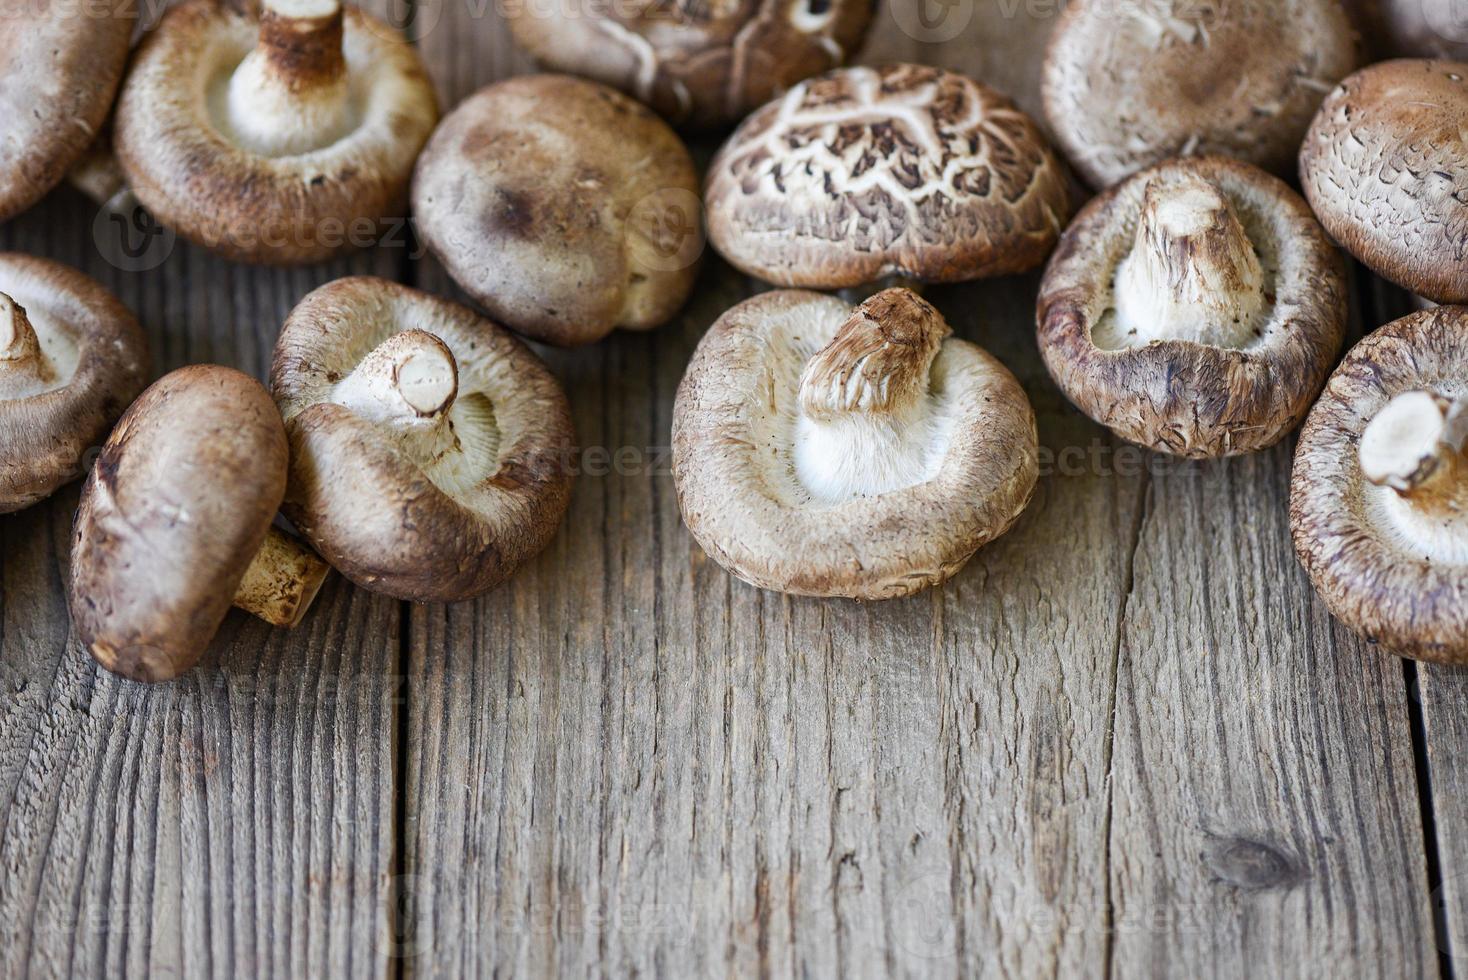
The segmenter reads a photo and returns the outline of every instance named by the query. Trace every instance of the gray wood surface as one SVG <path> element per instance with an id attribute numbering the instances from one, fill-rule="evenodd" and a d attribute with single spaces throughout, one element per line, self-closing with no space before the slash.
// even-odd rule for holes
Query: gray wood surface
<path id="1" fill-rule="evenodd" d="M 235 613 L 202 667 L 176 683 L 146 689 L 99 671 L 69 640 L 61 586 L 75 489 L 0 525 L 0 976 L 37 975 L 790 975 L 1448 975 L 1468 945 L 1468 672 L 1404 665 L 1364 646 L 1326 616 L 1290 552 L 1285 505 L 1291 446 L 1224 464 L 1167 463 L 1120 445 L 1069 407 L 1044 374 L 1032 338 L 1036 277 L 931 291 L 959 334 L 987 346 L 1019 375 L 1035 403 L 1046 453 L 1036 500 L 1021 522 L 940 591 L 880 606 L 792 599 L 744 587 L 701 554 L 679 520 L 666 454 L 673 392 L 695 343 L 719 313 L 758 288 L 710 255 L 692 303 L 666 330 L 545 356 L 567 386 L 586 459 L 566 524 L 546 553 L 484 600 L 449 607 L 400 605 L 333 581 L 298 632 L 274 632 Z M 111 284 L 148 325 L 161 369 L 211 359 L 263 375 L 279 322 L 309 287 L 348 272 L 373 272 L 459 296 L 436 264 L 393 246 L 320 268 L 287 272 L 234 267 L 179 244 L 156 269 L 132 272 L 77 195 L 65 190 L 0 231 L 0 245 L 68 260 Z M 898 8 L 883 5 L 866 61 L 912 59 L 966 70 L 1037 110 L 1038 51 L 1057 3 L 957 0 L 923 43 Z M 447 106 L 492 80 L 528 70 L 487 2 L 417 0 L 413 27 Z M 1401 298 L 1362 277 L 1360 318 L 1367 329 L 1400 312 Z"/>

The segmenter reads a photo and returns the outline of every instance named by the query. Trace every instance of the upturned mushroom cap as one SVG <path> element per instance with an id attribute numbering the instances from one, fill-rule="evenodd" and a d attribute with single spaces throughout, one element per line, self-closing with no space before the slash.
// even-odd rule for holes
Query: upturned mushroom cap
<path id="1" fill-rule="evenodd" d="M 406 193 L 414 162 L 438 118 L 435 94 L 414 49 L 391 27 L 354 8 L 343 8 L 337 0 L 264 0 L 260 7 L 223 0 L 189 0 L 170 10 L 140 46 L 120 96 L 114 126 L 114 148 L 135 195 L 159 221 L 191 240 L 235 260 L 283 264 L 319 261 L 375 238 L 387 223 L 405 218 Z"/>
<path id="2" fill-rule="evenodd" d="M 872 15 L 873 0 L 798 0 L 773 4 L 765 0 L 718 0 L 712 3 L 667 3 L 663 0 L 629 0 L 617 4 L 600 0 L 575 0 L 570 4 L 523 3 L 510 5 L 506 12 L 516 40 L 552 69 L 589 77 L 629 93 L 675 123 L 709 127 L 735 122 L 797 81 L 840 66 L 861 43 Z"/>
<path id="3" fill-rule="evenodd" d="M 1324 94 L 1357 65 L 1353 24 L 1338 0 L 1225 0 L 1206 4 L 1190 0 L 1072 0 L 1057 20 L 1046 55 L 1043 77 L 1044 112 L 1061 148 L 1086 181 L 1097 189 L 1106 187 L 1175 155 L 1219 154 L 1246 160 L 1284 177 L 1291 174 L 1300 140 Z"/>
<path id="4" fill-rule="evenodd" d="M 1303 201 L 1279 180 L 1250 165 L 1223 158 L 1183 158 L 1144 171 L 1091 200 L 1067 230 L 1043 279 L 1038 306 L 1038 344 L 1049 372 L 1067 397 L 1088 416 L 1135 444 L 1189 458 L 1230 456 L 1268 447 L 1295 428 L 1320 389 L 1343 342 L 1347 308 L 1344 264 Z"/>
<path id="5" fill-rule="evenodd" d="M 285 491 L 287 444 L 280 417 L 266 390 L 255 380 L 230 368 L 202 364 L 174 371 L 147 389 L 123 416 L 104 448 L 84 488 L 74 527 L 69 590 L 72 620 L 81 642 L 105 668 L 135 679 L 152 681 L 174 678 L 194 665 L 212 640 L 266 538 Z"/>
<path id="6" fill-rule="evenodd" d="M 149 370 L 147 343 L 140 326 L 130 311 L 97 281 L 61 263 L 14 253 L 0 253 L 0 514 L 18 510 L 42 500 L 64 484 L 83 476 L 86 451 L 100 445 L 114 422 L 144 386 Z"/>
<path id="7" fill-rule="evenodd" d="M 104 0 L 88 4 L 52 2 L 18 4 L 7 11 L 4 31 L 0 35 L 0 76 L 6 80 L 0 88 L 0 220 L 5 220 L 30 207 L 61 180 L 104 125 L 125 66 L 134 19 L 131 5 L 119 0 Z"/>
<path id="8" fill-rule="evenodd" d="M 1301 433 L 1291 485 L 1291 524 L 1296 552 L 1333 616 L 1391 652 L 1416 659 L 1450 663 L 1468 663 L 1468 450 L 1468 309 L 1446 307 L 1417 313 L 1379 328 L 1350 351 L 1330 379 Z"/>
<path id="9" fill-rule="evenodd" d="M 669 320 L 684 303 L 695 279 L 702 240 L 696 168 L 677 134 L 647 108 L 604 86 L 567 76 L 543 75 L 510 79 L 480 90 L 446 117 L 422 155 L 414 181 L 413 204 L 420 236 L 457 282 L 498 321 L 529 337 L 567 347 L 599 340 L 616 328 L 651 329 Z"/>
<path id="10" fill-rule="evenodd" d="M 452 601 L 471 598 L 500 584 L 551 541 L 569 502 L 574 437 L 567 402 L 558 382 L 526 347 L 501 328 L 458 305 L 385 280 L 359 277 L 338 280 L 313 291 L 292 312 L 279 336 L 271 378 L 291 439 L 292 471 L 284 512 L 329 562 L 362 587 L 413 601 Z"/>
<path id="11" fill-rule="evenodd" d="M 1400 59 L 1375 65 L 1350 76 L 1325 99 L 1300 151 L 1300 174 L 1305 193 L 1324 226 L 1346 249 L 1379 274 L 1431 300 L 1444 303 L 1468 303 L 1468 264 L 1464 247 L 1468 233 L 1468 148 L 1462 135 L 1468 124 L 1468 64 Z"/>
<path id="12" fill-rule="evenodd" d="M 710 166 L 705 198 L 710 241 L 728 261 L 746 273 L 780 285 L 832 289 L 861 286 L 895 275 L 926 282 L 954 282 L 1021 272 L 1040 264 L 1052 249 L 1070 208 L 1065 171 L 1033 121 L 1002 95 L 960 74 L 923 65 L 847 68 L 801 83 L 745 120 Z"/>
<path id="13" fill-rule="evenodd" d="M 971 343 L 954 338 L 939 312 L 907 289 L 888 289 L 854 309 L 837 298 L 798 290 L 760 294 L 724 313 L 697 348 L 676 396 L 673 423 L 674 478 L 684 521 L 705 551 L 734 575 L 758 587 L 796 594 L 881 599 L 910 594 L 954 576 L 979 547 L 1008 530 L 1027 505 L 1038 477 L 1036 419 L 1018 382 L 998 361 Z"/>

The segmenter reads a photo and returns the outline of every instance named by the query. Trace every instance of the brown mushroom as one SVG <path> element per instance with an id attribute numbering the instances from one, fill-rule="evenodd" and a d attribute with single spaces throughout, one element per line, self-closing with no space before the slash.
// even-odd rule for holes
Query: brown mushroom
<path id="1" fill-rule="evenodd" d="M 685 146 L 665 123 L 645 107 L 606 87 L 567 76 L 543 75 L 510 79 L 480 90 L 446 117 L 422 155 L 413 184 L 413 204 L 421 238 L 457 282 L 498 321 L 534 339 L 567 347 L 597 341 L 616 328 L 643 330 L 663 325 L 684 304 L 695 278 L 702 239 L 696 170 Z"/>
<path id="2" fill-rule="evenodd" d="M 6 220 L 33 205 L 63 179 L 103 126 L 124 70 L 134 18 L 125 0 L 100 0 L 91 4 L 22 3 L 7 12 L 7 22 L 0 38 L 0 71 L 6 82 L 0 89 L 0 220 Z"/>
<path id="3" fill-rule="evenodd" d="M 1459 0 L 1348 0 L 1347 4 L 1356 14 L 1369 46 L 1386 57 L 1407 57 L 1468 59 L 1468 11 Z"/>
<path id="4" fill-rule="evenodd" d="M 1282 182 L 1249 164 L 1223 158 L 1195 157 L 1172 160 L 1134 176 L 1090 201 L 1067 230 L 1042 282 L 1038 310 L 1038 344 L 1050 374 L 1068 398 L 1090 417 L 1139 445 L 1189 458 L 1218 457 L 1255 451 L 1274 444 L 1297 425 L 1320 389 L 1343 342 L 1347 305 L 1344 264 L 1303 201 Z"/>
<path id="5" fill-rule="evenodd" d="M 393 28 L 354 8 L 343 8 L 337 0 L 264 0 L 259 9 L 225 0 L 188 0 L 170 10 L 139 47 L 120 96 L 114 126 L 114 146 L 133 193 L 160 222 L 199 244 L 242 262 L 311 263 L 374 240 L 392 221 L 405 219 L 406 192 L 414 162 L 437 118 L 437 99 L 415 51 Z"/>
<path id="6" fill-rule="evenodd" d="M 271 527 L 285 491 L 287 443 L 280 416 L 262 385 L 237 370 L 202 364 L 174 371 L 147 389 L 120 420 L 85 484 L 74 527 L 69 588 L 71 616 L 80 641 L 106 669 L 140 681 L 173 679 L 196 664 L 233 604 L 277 626 L 298 625 L 330 569 L 291 537 Z"/>
<path id="7" fill-rule="evenodd" d="M 908 595 L 955 575 L 978 548 L 1006 531 L 1022 513 L 1037 483 L 1038 447 L 1035 417 L 1020 385 L 1000 363 L 977 346 L 955 337 L 936 309 L 907 289 L 883 290 L 855 309 L 834 297 L 799 290 L 761 293 L 726 312 L 702 339 L 676 395 L 673 422 L 674 478 L 684 522 L 703 549 L 731 573 L 757 587 L 795 594 L 877 599 Z"/>
<path id="8" fill-rule="evenodd" d="M 1070 208 L 1065 172 L 1034 123 L 1005 97 L 958 73 L 913 64 L 839 70 L 801 84 L 754 114 L 735 132 L 710 166 L 705 198 L 710 241 L 728 261 L 746 273 L 779 285 L 834 289 L 861 286 L 894 276 L 925 282 L 954 282 L 1026 271 L 1041 263 L 1054 245 Z"/>
<path id="9" fill-rule="evenodd" d="M 517 41 L 551 69 L 586 76 L 631 94 L 676 124 L 710 127 L 735 122 L 794 83 L 841 65 L 862 41 L 872 16 L 873 0 L 794 0 L 775 4 L 764 0 L 720 0 L 714 3 L 668 3 L 663 0 L 629 0 L 611 5 L 602 0 L 572 0 L 571 4 L 521 3 L 507 7 L 508 21 Z"/>
<path id="10" fill-rule="evenodd" d="M 12 253 L 0 253 L 0 514 L 18 510 L 42 500 L 64 484 L 83 476 L 86 451 L 100 444 L 116 419 L 144 386 L 150 368 L 146 340 L 133 314 L 97 281 L 55 261 Z"/>
<path id="11" fill-rule="evenodd" d="M 1468 64 L 1400 59 L 1375 65 L 1350 76 L 1324 101 L 1299 154 L 1303 190 L 1327 231 L 1359 260 L 1381 275 L 1435 302 L 1468 303 L 1468 268 L 1464 245 L 1468 232 L 1468 146 L 1461 135 L 1468 124 Z"/>
<path id="12" fill-rule="evenodd" d="M 1414 314 L 1380 328 L 1350 351 L 1330 379 L 1303 430 L 1296 454 L 1291 487 L 1291 526 L 1297 554 L 1332 614 L 1353 629 L 1397 655 L 1445 663 L 1468 663 L 1468 410 L 1468 309 L 1446 307 Z"/>
<path id="13" fill-rule="evenodd" d="M 1291 176 L 1299 142 L 1325 93 L 1358 64 L 1352 22 L 1338 0 L 1227 0 L 1221 3 L 1169 0 L 1118 3 L 1113 0 L 1073 0 L 1058 18 L 1046 55 L 1042 85 L 1046 117 L 1065 155 L 1091 186 L 1100 189 L 1175 155 L 1216 154 L 1243 159 L 1285 177 Z"/>
<path id="14" fill-rule="evenodd" d="M 557 381 L 532 352 L 503 329 L 458 305 L 382 279 L 355 277 L 334 281 L 310 293 L 292 312 L 278 338 L 271 379 L 291 440 L 291 477 L 284 512 L 331 563 L 362 587 L 412 601 L 453 601 L 474 597 L 498 585 L 551 541 L 569 503 L 574 438 L 566 399 Z"/>

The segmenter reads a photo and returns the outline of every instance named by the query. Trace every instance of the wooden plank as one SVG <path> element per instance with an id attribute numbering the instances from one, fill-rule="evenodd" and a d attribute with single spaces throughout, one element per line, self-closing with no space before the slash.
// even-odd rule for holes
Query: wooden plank
<path id="1" fill-rule="evenodd" d="M 1116 477 L 1091 460 L 1111 456 L 1116 444 L 1067 407 L 1045 377 L 1031 339 L 1036 278 L 933 291 L 960 334 L 987 344 L 1020 374 L 1036 403 L 1046 447 L 1082 451 L 1045 477 L 1030 513 L 943 591 L 881 606 L 791 599 L 743 587 L 703 555 L 682 527 L 665 462 L 656 451 L 668 441 L 673 392 L 695 343 L 715 317 L 754 288 L 712 259 L 684 316 L 652 336 L 619 335 L 594 348 L 550 357 L 569 390 L 583 446 L 633 450 L 650 465 L 580 478 L 567 525 L 550 550 L 504 588 L 472 605 L 413 610 L 408 732 L 406 869 L 419 936 L 408 968 L 433 972 L 784 973 L 1087 972 L 1105 957 L 1106 748 L 1120 612 L 1140 502 L 1141 477 Z M 497 29 L 451 7 L 422 44 L 451 100 L 522 67 Z M 869 58 L 917 57 L 999 74 L 971 40 L 1006 34 L 993 1 L 967 31 L 944 46 L 919 44 L 883 19 Z M 439 289 L 442 273 L 425 263 L 419 280 Z M 1007 54 L 1014 78 L 1024 52 Z"/>
<path id="2" fill-rule="evenodd" d="M 400 607 L 334 581 L 299 630 L 286 634 L 233 612 L 203 664 L 175 683 L 147 687 L 102 672 L 70 638 L 62 586 L 76 487 L 25 513 L 0 518 L 0 879 L 0 975 L 382 976 L 390 964 L 386 909 L 392 885 L 394 762 Z M 393 274 L 404 265 L 401 249 L 291 272 L 230 266 L 180 244 L 156 268 L 125 272 L 106 261 L 92 238 L 94 208 L 65 188 L 0 232 L 3 247 L 56 257 L 94 274 L 118 292 L 149 329 L 158 372 L 191 362 L 215 360 L 264 377 L 277 328 L 294 302 L 316 284 L 351 271 Z M 149 266 L 168 249 L 135 263 Z"/>
<path id="3" fill-rule="evenodd" d="M 1166 463 L 1152 472 L 1123 634 L 1118 682 L 1110 839 L 1115 971 L 1167 976 L 1425 975 L 1436 967 L 1409 717 L 1400 661 L 1367 647 L 1329 617 L 1295 558 L 1289 536 L 1287 494 L 1294 439 L 1270 451 L 1222 463 Z"/>

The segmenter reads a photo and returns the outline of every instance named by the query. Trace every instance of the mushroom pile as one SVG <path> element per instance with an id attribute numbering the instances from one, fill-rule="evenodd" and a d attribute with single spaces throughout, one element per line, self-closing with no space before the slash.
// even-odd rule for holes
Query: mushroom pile
<path id="1" fill-rule="evenodd" d="M 963 301 L 942 286 L 1044 269 L 1036 304 L 1037 346 L 1054 384 L 1082 412 L 1124 440 L 1187 459 L 1225 458 L 1280 444 L 1304 418 L 1290 500 L 1294 546 L 1329 608 L 1348 625 L 1403 656 L 1468 662 L 1468 307 L 1446 307 L 1381 327 L 1331 370 L 1346 340 L 1348 270 L 1332 238 L 1373 271 L 1438 303 L 1468 302 L 1468 64 L 1401 59 L 1356 70 L 1363 47 L 1452 56 L 1468 41 L 1468 24 L 1448 0 L 1072 0 L 1057 17 L 1042 72 L 1044 110 L 1064 158 L 1009 97 L 951 69 L 919 64 L 843 67 L 869 28 L 868 0 L 520 4 L 506 12 L 516 39 L 556 72 L 501 80 L 472 95 L 443 118 L 419 55 L 397 30 L 339 0 L 182 0 L 142 40 L 124 73 L 130 20 L 106 0 L 79 20 L 41 3 L 0 45 L 0 219 L 29 207 L 102 133 L 114 92 L 115 179 L 101 141 L 75 182 L 130 190 L 163 224 L 235 261 L 317 262 L 375 237 L 408 206 L 430 254 L 483 312 L 376 277 L 338 278 L 303 297 L 279 332 L 267 389 L 230 367 L 185 366 L 144 391 L 148 360 L 139 324 L 99 283 L 46 259 L 0 254 L 0 514 L 35 504 L 85 472 L 90 448 L 106 440 L 81 493 L 68 586 L 77 636 L 106 668 L 146 681 L 175 677 L 201 659 L 232 603 L 285 627 L 300 622 L 331 566 L 359 586 L 408 601 L 466 601 L 498 586 L 549 546 L 569 506 L 576 454 L 569 402 L 557 378 L 517 336 L 569 348 L 672 322 L 695 290 L 706 240 L 732 266 L 771 285 L 708 323 L 676 394 L 671 430 L 675 493 L 691 538 L 734 577 L 792 594 L 881 600 L 940 585 L 1020 519 L 1040 479 L 1037 419 L 1016 376 L 945 320 Z M 693 155 L 670 125 L 734 128 L 700 179 Z M 1080 208 L 1064 156 L 1099 194 Z"/>

